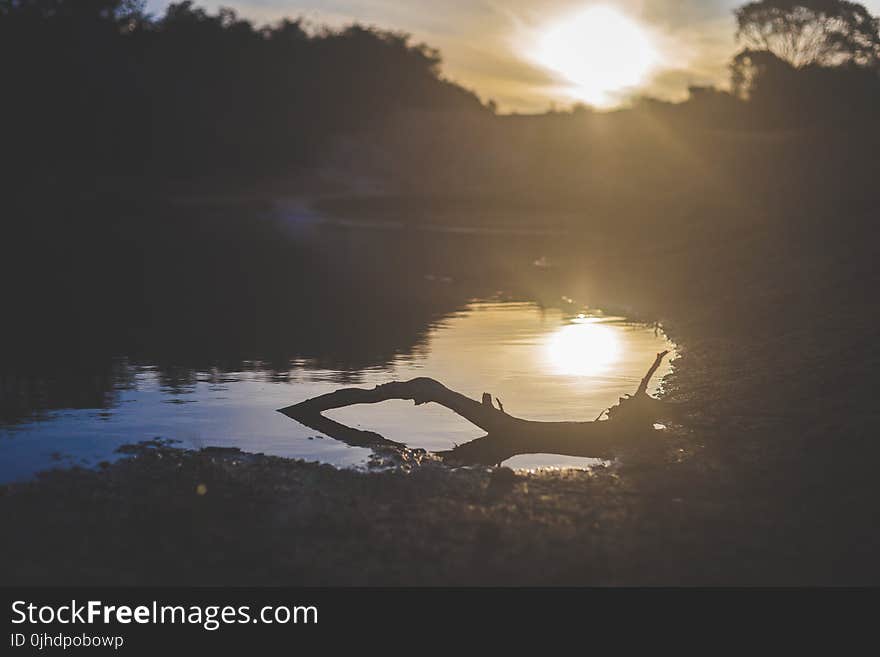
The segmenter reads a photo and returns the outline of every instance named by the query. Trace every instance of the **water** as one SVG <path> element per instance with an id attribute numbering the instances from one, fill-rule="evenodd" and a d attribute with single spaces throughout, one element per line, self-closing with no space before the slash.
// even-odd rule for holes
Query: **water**
<path id="1" fill-rule="evenodd" d="M 18 412 L 6 412 L 0 428 L 0 481 L 21 479 L 46 468 L 79 464 L 91 466 L 112 456 L 118 446 L 159 437 L 178 441 L 185 449 L 219 445 L 346 466 L 364 465 L 370 450 L 348 446 L 316 433 L 274 410 L 347 385 L 368 386 L 420 376 L 435 377 L 447 386 L 478 399 L 484 390 L 501 399 L 507 413 L 534 420 L 592 420 L 624 394 L 633 392 L 658 351 L 672 347 L 661 333 L 621 318 L 542 307 L 530 302 L 471 302 L 456 311 L 439 313 L 416 337 L 393 349 L 391 355 L 362 366 L 327 365 L 328 360 L 316 357 L 293 358 L 284 366 L 257 360 L 243 360 L 232 366 L 176 368 L 132 358 L 115 358 L 111 366 L 96 372 L 78 372 L 63 386 L 57 373 L 50 380 L 8 377 L 4 379 L 5 400 L 20 400 Z M 481 431 L 446 409 L 432 404 L 415 407 L 411 402 L 391 401 L 336 410 L 327 415 L 350 426 L 372 430 L 390 439 L 430 450 L 444 450 L 482 435 Z M 548 454 L 514 456 L 505 464 L 518 468 L 589 466 L 593 460 Z M 669 367 L 666 362 L 652 381 L 654 391 Z"/>
<path id="2" fill-rule="evenodd" d="M 321 436 L 274 410 L 344 386 L 371 386 L 395 379 L 429 376 L 478 400 L 484 391 L 500 398 L 511 415 L 540 420 L 591 420 L 623 394 L 631 393 L 659 350 L 669 347 L 662 334 L 619 318 L 592 316 L 585 304 L 622 303 L 628 298 L 619 276 L 595 255 L 602 250 L 592 237 L 587 244 L 546 229 L 540 216 L 524 231 L 473 216 L 438 217 L 427 210 L 389 228 L 278 206 L 259 204 L 181 205 L 160 202 L 139 204 L 91 203 L 45 212 L 52 231 L 30 222 L 16 222 L 15 246 L 0 263 L 11 282 L 3 296 L 4 321 L 0 323 L 0 480 L 23 479 L 42 469 L 110 460 L 118 446 L 162 437 L 188 448 L 225 446 L 346 466 L 362 465 L 371 453 Z M 415 447 L 444 450 L 479 436 L 482 432 L 443 408 L 398 401 L 333 411 L 331 418 Z M 551 455 L 518 455 L 508 462 L 514 467 L 583 467 L 592 461 Z M 57 221 L 73 213 L 78 221 Z"/>

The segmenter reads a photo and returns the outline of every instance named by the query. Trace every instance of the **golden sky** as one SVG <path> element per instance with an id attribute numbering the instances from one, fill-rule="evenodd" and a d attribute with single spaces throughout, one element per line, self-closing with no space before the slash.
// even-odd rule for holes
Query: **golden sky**
<path id="1" fill-rule="evenodd" d="M 565 108 L 578 100 L 609 108 L 621 104 L 634 95 L 646 94 L 669 99 L 683 99 L 690 84 L 725 84 L 728 62 L 735 50 L 733 9 L 745 0 L 228 0 L 219 2 L 204 0 L 196 3 L 213 11 L 217 6 L 228 6 L 257 23 L 270 23 L 282 17 L 302 16 L 312 23 L 339 26 L 355 21 L 411 33 L 416 41 L 423 41 L 442 50 L 444 75 L 477 93 L 484 100 L 495 99 L 501 111 L 540 112 L 554 105 Z M 612 61 L 625 64 L 614 69 L 622 85 L 610 92 L 599 90 L 590 76 Z M 160 14 L 168 1 L 150 0 L 148 10 Z M 880 11 L 880 0 L 870 0 L 864 3 L 875 15 Z M 591 20 L 612 14 L 614 21 Z M 588 12 L 594 6 L 604 7 L 599 14 Z M 609 48 L 615 49 L 608 57 L 601 55 Z"/>

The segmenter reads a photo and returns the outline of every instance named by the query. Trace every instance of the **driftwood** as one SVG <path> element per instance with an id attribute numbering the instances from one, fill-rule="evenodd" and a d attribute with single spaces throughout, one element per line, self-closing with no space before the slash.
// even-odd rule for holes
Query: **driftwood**
<path id="1" fill-rule="evenodd" d="M 633 395 L 620 398 L 619 403 L 606 411 L 607 419 L 583 422 L 550 422 L 521 419 L 507 413 L 498 398 L 496 408 L 489 393 L 484 393 L 480 402 L 448 388 L 434 379 L 422 377 L 400 382 L 394 381 L 370 389 L 346 388 L 322 395 L 278 410 L 284 414 L 313 429 L 353 446 L 406 449 L 404 444 L 389 440 L 376 433 L 352 428 L 324 417 L 322 412 L 357 404 L 376 403 L 392 399 L 411 400 L 417 405 L 432 402 L 442 405 L 485 431 L 487 435 L 437 454 L 449 463 L 497 464 L 517 454 L 542 453 L 601 458 L 610 458 L 645 443 L 644 438 L 652 432 L 654 422 L 674 415 L 675 408 L 648 395 L 647 386 L 668 351 L 660 352 Z"/>

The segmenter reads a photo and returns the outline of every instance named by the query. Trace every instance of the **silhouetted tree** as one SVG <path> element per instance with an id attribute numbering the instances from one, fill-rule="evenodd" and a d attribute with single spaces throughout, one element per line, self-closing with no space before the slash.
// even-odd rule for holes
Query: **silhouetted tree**
<path id="1" fill-rule="evenodd" d="M 870 121 L 880 97 L 878 21 L 861 5 L 840 0 L 762 0 L 748 4 L 735 11 L 738 25 L 737 38 L 747 46 L 734 57 L 731 63 L 731 83 L 735 95 L 748 101 L 754 125 L 792 129 L 823 125 L 830 127 L 856 126 Z"/>
<path id="2" fill-rule="evenodd" d="M 767 51 L 796 67 L 811 65 L 834 66 L 849 63 L 874 67 L 880 57 L 880 37 L 878 33 L 878 22 L 863 5 L 843 0 L 756 0 L 735 10 L 737 25 L 736 38 L 750 51 Z"/>
<path id="3" fill-rule="evenodd" d="M 80 0 L 73 2 L 69 0 L 0 0 L 0 17 L 13 15 L 26 16 L 43 19 L 60 19 L 101 20 L 118 22 L 123 25 L 128 25 L 130 21 L 143 18 L 146 0 Z"/>
<path id="4" fill-rule="evenodd" d="M 731 83 L 735 94 L 743 99 L 755 97 L 759 92 L 769 88 L 779 88 L 785 86 L 783 80 L 790 77 L 794 70 L 792 65 L 769 50 L 760 50 L 746 49 L 739 52 L 733 59 L 731 63 Z"/>
<path id="5" fill-rule="evenodd" d="M 354 25 L 340 29 L 305 30 L 302 21 L 284 21 L 274 26 L 257 27 L 228 8 L 211 13 L 189 1 L 172 3 L 158 20 L 145 16 L 143 0 L 0 0 L 0 55 L 4 62 L 4 97 L 11 100 L 0 105 L 0 125 L 15 126 L 0 155 L 0 167 L 33 182 L 103 174 L 138 176 L 260 177 L 313 162 L 332 137 L 360 131 L 378 119 L 414 109 L 486 111 L 474 94 L 441 77 L 439 52 L 423 44 L 413 44 L 407 34 Z"/>

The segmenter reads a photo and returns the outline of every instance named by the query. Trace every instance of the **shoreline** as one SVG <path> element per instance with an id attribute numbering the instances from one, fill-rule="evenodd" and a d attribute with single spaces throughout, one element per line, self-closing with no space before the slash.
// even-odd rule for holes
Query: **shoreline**
<path id="1" fill-rule="evenodd" d="M 73 469 L 44 472 L 36 481 L 0 486 L 0 522 L 15 528 L 1 550 L 5 584 L 378 585 L 782 585 L 863 584 L 877 579 L 854 565 L 833 573 L 815 569 L 841 547 L 832 535 L 810 544 L 780 541 L 780 535 L 802 535 L 802 514 L 788 514 L 779 497 L 788 486 L 766 481 L 744 461 L 728 462 L 724 442 L 731 430 L 718 431 L 726 410 L 714 418 L 711 412 L 667 430 L 664 448 L 648 458 L 585 471 L 514 472 L 507 468 L 450 468 L 433 464 L 404 471 L 362 472 L 224 448 L 185 451 L 159 443 L 132 446 L 124 458 L 98 470 Z M 698 400 L 705 407 L 713 407 L 697 367 L 700 354 L 679 341 L 686 360 L 663 382 L 667 398 Z M 38 539 L 54 526 L 61 540 L 48 544 Z"/>
<path id="2" fill-rule="evenodd" d="M 0 551 L 6 584 L 141 584 L 438 585 L 472 584 L 619 585 L 860 585 L 880 583 L 876 552 L 880 537 L 873 521 L 877 422 L 870 385 L 878 355 L 871 313 L 872 242 L 837 243 L 808 234 L 794 243 L 781 218 L 760 240 L 736 242 L 717 238 L 699 250 L 670 249 L 666 257 L 641 258 L 654 244 L 624 244 L 593 265 L 607 277 L 622 276 L 607 294 L 658 317 L 679 351 L 675 371 L 663 381 L 666 398 L 693 403 L 699 409 L 678 426 L 669 427 L 661 454 L 590 473 L 514 473 L 510 471 L 417 469 L 412 473 L 360 473 L 261 455 L 232 468 L 212 451 L 185 453 L 162 449 L 94 471 L 55 471 L 31 483 L 0 487 L 0 522 L 13 529 Z M 701 281 L 707 266 L 712 268 L 712 286 Z"/>

